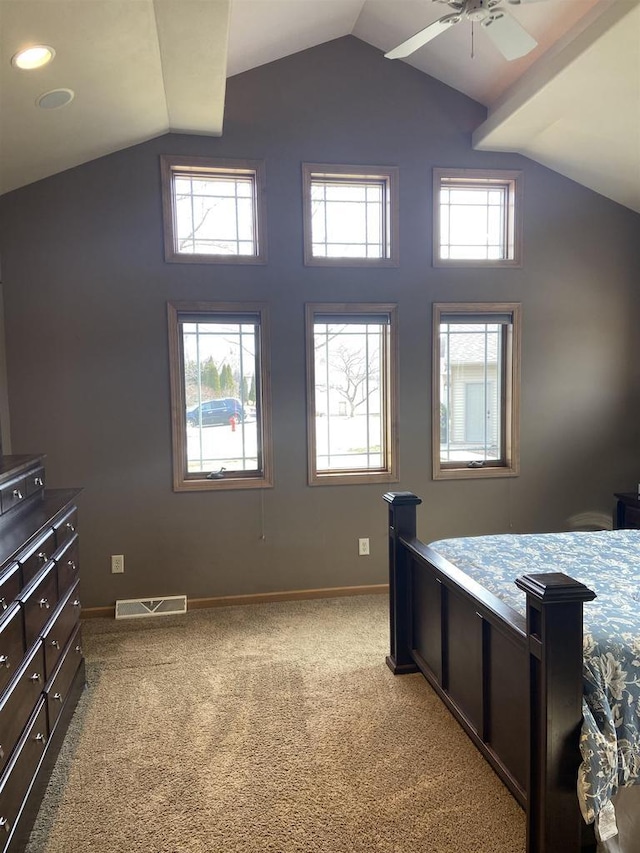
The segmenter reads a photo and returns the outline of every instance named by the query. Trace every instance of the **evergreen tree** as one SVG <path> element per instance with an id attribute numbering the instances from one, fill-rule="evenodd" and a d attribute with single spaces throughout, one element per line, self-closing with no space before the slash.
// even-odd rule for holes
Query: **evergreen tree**
<path id="1" fill-rule="evenodd" d="M 225 363 L 220 373 L 220 382 L 222 395 L 229 397 L 234 396 L 235 390 L 235 384 L 231 368 L 228 364 Z"/>
<path id="2" fill-rule="evenodd" d="M 250 403 L 255 404 L 256 402 L 256 391 L 255 374 L 251 378 L 251 383 L 248 394 L 247 398 Z"/>
<path id="3" fill-rule="evenodd" d="M 220 382 L 221 396 L 227 396 L 227 387 L 226 368 L 226 364 L 223 364 L 220 370 Z"/>
<path id="4" fill-rule="evenodd" d="M 212 382 L 211 386 L 214 398 L 219 398 L 221 395 L 221 385 L 219 371 L 214 361 L 212 368 Z"/>
<path id="5" fill-rule="evenodd" d="M 201 369 L 201 383 L 206 390 L 206 394 L 216 398 L 221 396 L 221 381 L 218 369 L 212 357 L 210 357 L 203 362 Z"/>

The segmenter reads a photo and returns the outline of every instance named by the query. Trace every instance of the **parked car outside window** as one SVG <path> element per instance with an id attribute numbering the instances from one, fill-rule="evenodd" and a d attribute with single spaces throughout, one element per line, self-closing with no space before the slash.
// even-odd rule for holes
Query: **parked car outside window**
<path id="1" fill-rule="evenodd" d="M 200 426 L 229 425 L 234 417 L 236 423 L 244 420 L 244 410 L 240 401 L 234 398 L 224 398 L 206 401 L 187 410 L 186 417 L 187 425 L 194 427 Z"/>

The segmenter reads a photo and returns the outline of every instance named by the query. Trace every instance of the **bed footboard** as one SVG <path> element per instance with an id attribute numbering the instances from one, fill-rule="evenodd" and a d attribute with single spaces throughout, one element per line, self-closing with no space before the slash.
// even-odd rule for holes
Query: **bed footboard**
<path id="1" fill-rule="evenodd" d="M 593 832 L 582 822 L 576 792 L 577 771 L 580 759 L 578 745 L 582 714 L 582 606 L 596 596 L 590 589 L 560 573 L 523 575 L 516 583 L 527 595 L 526 620 L 416 538 L 416 508 L 422 501 L 409 491 L 385 494 L 389 510 L 390 653 L 386 662 L 395 674 L 421 671 L 520 803 L 527 812 L 527 853 L 576 853 L 593 848 Z"/>

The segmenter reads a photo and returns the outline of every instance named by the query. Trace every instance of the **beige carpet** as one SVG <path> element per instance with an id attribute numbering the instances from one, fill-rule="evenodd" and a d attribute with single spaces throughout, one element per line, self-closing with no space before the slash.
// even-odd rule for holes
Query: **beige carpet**
<path id="1" fill-rule="evenodd" d="M 387 601 L 383 595 L 193 611 L 185 616 L 126 621 L 88 620 L 83 626 L 89 685 L 78 707 L 28 847 L 28 853 L 331 853 L 525 853 L 523 813 L 420 675 L 394 677 L 383 662 L 387 647 Z"/>

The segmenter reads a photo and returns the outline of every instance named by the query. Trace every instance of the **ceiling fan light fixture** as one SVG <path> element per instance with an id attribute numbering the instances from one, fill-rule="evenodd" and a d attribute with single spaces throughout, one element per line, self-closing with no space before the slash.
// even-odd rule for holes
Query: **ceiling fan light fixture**
<path id="1" fill-rule="evenodd" d="M 51 61 L 55 55 L 55 49 L 47 45 L 33 45 L 29 47 L 19 51 L 12 57 L 11 62 L 12 66 L 24 70 L 31 70 L 43 67 Z"/>
<path id="2" fill-rule="evenodd" d="M 472 45 L 473 43 L 473 24 L 479 24 L 488 35 L 493 44 L 506 60 L 514 60 L 526 55 L 537 46 L 537 42 L 519 22 L 504 9 L 500 7 L 501 0 L 446 0 L 447 4 L 456 10 L 454 14 L 449 14 L 430 24 L 391 50 L 384 54 L 385 58 L 394 59 L 404 59 L 441 34 L 451 26 L 460 23 L 464 18 L 472 24 Z M 516 5 L 530 0 L 506 0 Z M 472 47 L 471 59 L 474 56 Z"/>

